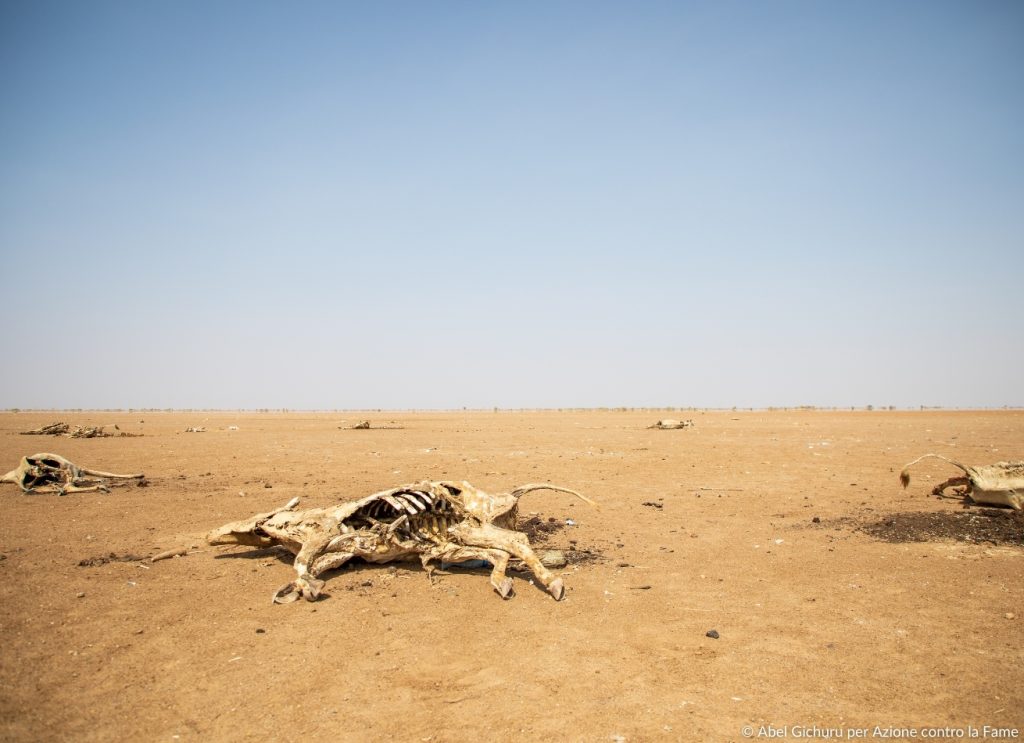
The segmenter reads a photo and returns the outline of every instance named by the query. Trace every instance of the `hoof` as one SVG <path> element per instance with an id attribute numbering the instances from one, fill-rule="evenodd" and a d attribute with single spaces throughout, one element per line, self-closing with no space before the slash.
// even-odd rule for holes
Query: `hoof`
<path id="1" fill-rule="evenodd" d="M 508 599 L 515 595 L 514 587 L 512 578 L 507 577 L 498 585 L 494 588 L 503 599 Z"/>
<path id="2" fill-rule="evenodd" d="M 311 578 L 300 582 L 302 583 L 301 590 L 302 596 L 308 601 L 315 601 L 319 596 L 325 584 L 326 583 L 322 580 Z"/>
<path id="3" fill-rule="evenodd" d="M 273 597 L 273 603 L 278 604 L 287 604 L 295 602 L 299 598 L 300 594 L 295 584 L 293 583 L 289 583 L 277 590 Z"/>
<path id="4" fill-rule="evenodd" d="M 557 578 L 549 585 L 547 590 L 556 601 L 561 601 L 564 597 L 565 590 L 564 588 L 564 584 L 561 578 Z"/>

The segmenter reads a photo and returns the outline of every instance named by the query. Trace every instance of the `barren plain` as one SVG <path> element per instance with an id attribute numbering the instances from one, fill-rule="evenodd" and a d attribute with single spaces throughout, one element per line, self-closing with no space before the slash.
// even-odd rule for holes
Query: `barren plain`
<path id="1" fill-rule="evenodd" d="M 148 485 L 69 495 L 24 495 L 13 485 L 3 485 L 0 525 L 0 736 L 3 740 L 646 741 L 743 741 L 769 725 L 793 740 L 812 730 L 872 728 L 1024 728 L 1024 531 L 1019 515 L 934 497 L 930 487 L 957 472 L 937 460 L 918 464 L 907 491 L 897 481 L 902 465 L 930 451 L 975 465 L 1024 458 L 1024 412 L 1018 411 L 596 411 L 301 414 L 106 412 L 0 414 L 0 467 L 11 470 L 23 455 L 50 450 L 89 468 L 147 474 Z M 520 573 L 515 597 L 503 602 L 490 587 L 486 570 L 451 569 L 431 584 L 417 562 L 384 567 L 359 564 L 328 575 L 324 599 L 274 606 L 269 598 L 293 574 L 289 560 L 249 548 L 209 548 L 202 537 L 208 530 L 302 497 L 302 507 L 323 506 L 420 479 L 466 480 L 493 493 L 538 480 L 578 489 L 601 504 L 595 509 L 566 494 L 539 491 L 522 499 L 521 514 L 549 525 L 535 546 L 569 551 L 565 600 L 557 603 Z M 142 436 L 88 439 L 18 435 L 58 419 Z M 691 429 L 664 431 L 645 428 L 661 417 L 693 418 Z M 154 563 L 140 558 L 181 546 L 190 554 Z M 370 430 L 348 428 L 366 418 Z"/>

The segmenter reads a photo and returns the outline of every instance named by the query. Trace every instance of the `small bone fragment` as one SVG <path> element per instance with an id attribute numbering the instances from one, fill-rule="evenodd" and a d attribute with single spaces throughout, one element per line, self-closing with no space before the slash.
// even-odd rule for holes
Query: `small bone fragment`
<path id="1" fill-rule="evenodd" d="M 177 549 L 172 549 L 161 552 L 151 557 L 149 561 L 154 562 L 180 556 L 184 556 L 188 554 L 188 548 L 179 548 Z"/>

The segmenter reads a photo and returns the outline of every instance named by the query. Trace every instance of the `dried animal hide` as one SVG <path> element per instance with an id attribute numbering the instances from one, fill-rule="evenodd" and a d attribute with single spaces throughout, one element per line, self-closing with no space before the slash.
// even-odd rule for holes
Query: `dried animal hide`
<path id="1" fill-rule="evenodd" d="M 518 499 L 530 491 L 546 489 L 573 494 L 593 505 L 593 501 L 572 490 L 547 484 L 525 484 L 506 494 L 491 495 L 466 483 L 425 481 L 388 490 L 333 507 L 296 511 L 298 497 L 279 509 L 221 527 L 207 535 L 211 545 L 239 544 L 263 547 L 282 545 L 294 554 L 297 578 L 274 593 L 274 603 L 289 603 L 301 597 L 315 601 L 325 584 L 317 577 L 357 556 L 372 563 L 419 559 L 429 577 L 433 573 L 432 562 L 462 563 L 471 560 L 484 560 L 492 565 L 491 584 L 503 599 L 513 596 L 513 580 L 505 574 L 511 557 L 520 558 L 556 601 L 564 597 L 563 581 L 552 574 L 538 559 L 525 534 L 515 531 Z"/>
<path id="2" fill-rule="evenodd" d="M 974 467 L 965 465 L 937 454 L 926 454 L 907 464 L 900 473 L 900 481 L 905 489 L 910 483 L 909 468 L 923 459 L 931 457 L 943 460 L 962 470 L 966 475 L 951 478 L 933 488 L 932 494 L 943 495 L 945 490 L 952 487 L 960 488 L 953 493 L 960 497 L 967 497 L 978 504 L 1007 506 L 1019 510 L 1024 509 L 1024 462 L 998 462 L 992 465 Z"/>
<path id="3" fill-rule="evenodd" d="M 83 468 L 56 454 L 46 452 L 23 457 L 18 467 L 0 478 L 0 482 L 10 482 L 18 484 L 24 493 L 42 493 L 55 492 L 59 495 L 70 493 L 96 491 L 109 492 L 108 480 L 126 480 L 130 479 L 143 480 L 144 474 L 122 475 Z"/>

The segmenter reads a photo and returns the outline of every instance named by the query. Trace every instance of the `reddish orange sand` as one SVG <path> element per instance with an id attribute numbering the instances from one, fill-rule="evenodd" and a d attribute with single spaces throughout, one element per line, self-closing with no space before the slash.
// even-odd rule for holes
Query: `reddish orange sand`
<path id="1" fill-rule="evenodd" d="M 976 464 L 1024 458 L 1024 414 L 1017 412 L 589 412 L 372 414 L 86 413 L 0 414 L 0 467 L 13 469 L 22 455 L 51 450 L 89 468 L 145 473 L 152 484 L 98 493 L 28 496 L 5 484 L 0 529 L 0 638 L 0 737 L 4 740 L 644 741 L 651 740 L 744 740 L 743 726 L 820 727 L 1024 727 L 1024 546 L 939 541 L 886 543 L 857 530 L 858 525 L 905 512 L 959 512 L 960 502 L 929 497 L 931 485 L 957 472 L 939 462 L 923 462 L 906 492 L 897 483 L 901 465 L 930 450 Z M 521 512 L 577 522 L 551 536 L 546 546 L 599 552 L 601 559 L 566 568 L 567 599 L 559 604 L 520 576 L 515 598 L 504 602 L 492 591 L 485 571 L 452 571 L 431 585 L 418 565 L 356 567 L 327 575 L 327 599 L 272 606 L 270 596 L 293 576 L 288 562 L 241 548 L 208 548 L 201 537 L 207 530 L 302 497 L 302 506 L 321 506 L 423 478 L 467 480 L 491 492 L 538 480 L 578 489 L 602 504 L 598 510 L 558 492 L 524 497 Z M 79 440 L 16 435 L 58 419 L 74 424 L 114 424 L 144 437 Z M 78 562 L 107 555 L 145 555 L 192 544 L 196 554 L 155 563 L 115 562 L 84 568 Z M 661 432 L 644 427 L 661 417 L 693 417 L 694 429 Z M 341 430 L 363 418 L 402 430 Z"/>

